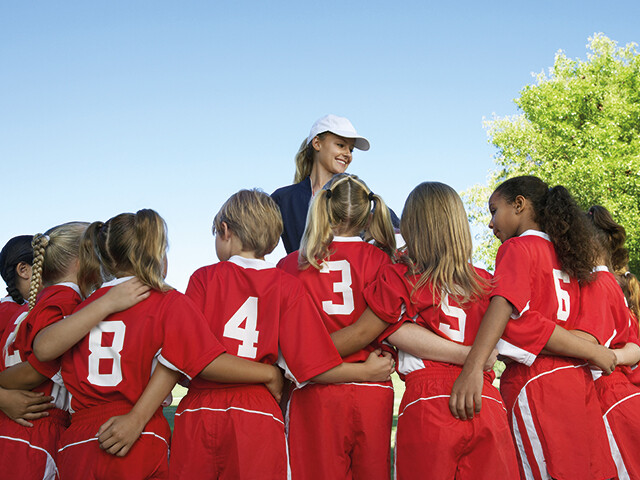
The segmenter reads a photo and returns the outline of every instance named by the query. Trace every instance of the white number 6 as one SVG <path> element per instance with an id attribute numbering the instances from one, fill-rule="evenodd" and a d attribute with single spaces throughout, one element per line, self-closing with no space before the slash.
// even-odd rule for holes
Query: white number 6
<path id="1" fill-rule="evenodd" d="M 561 287 L 561 282 L 566 283 L 570 283 L 570 277 L 564 272 L 560 270 L 554 269 L 553 270 L 554 283 L 558 304 L 557 316 L 558 320 L 565 321 L 569 318 L 570 312 L 570 297 L 568 292 Z"/>

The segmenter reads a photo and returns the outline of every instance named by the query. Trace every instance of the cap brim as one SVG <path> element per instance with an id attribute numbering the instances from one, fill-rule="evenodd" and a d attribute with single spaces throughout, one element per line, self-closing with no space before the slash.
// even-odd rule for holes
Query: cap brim
<path id="1" fill-rule="evenodd" d="M 359 136 L 353 136 L 353 132 L 348 132 L 333 130 L 329 130 L 330 132 L 342 137 L 350 139 L 354 139 L 354 147 L 359 150 L 363 151 L 367 151 L 370 147 L 370 143 L 366 138 Z"/>

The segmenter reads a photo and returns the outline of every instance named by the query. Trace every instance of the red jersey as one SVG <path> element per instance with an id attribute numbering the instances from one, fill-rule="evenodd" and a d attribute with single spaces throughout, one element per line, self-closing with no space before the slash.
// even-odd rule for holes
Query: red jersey
<path id="1" fill-rule="evenodd" d="M 383 267 L 379 276 L 364 292 L 365 298 L 370 308 L 383 320 L 394 324 L 384 332 L 384 336 L 389 336 L 394 332 L 406 321 L 412 321 L 448 340 L 468 346 L 473 344 L 482 319 L 489 304 L 489 294 L 463 305 L 458 304 L 454 296 L 433 290 L 433 286 L 429 280 L 411 296 L 414 285 L 420 280 L 420 275 L 407 276 L 408 267 L 403 264 L 394 264 Z M 404 375 L 423 368 L 426 361 L 401 351 L 398 363 L 398 372 Z M 477 274 L 488 281 L 493 277 L 484 270 L 474 267 Z"/>
<path id="2" fill-rule="evenodd" d="M 566 327 L 566 323 L 578 314 L 580 294 L 578 282 L 562 271 L 552 243 L 545 233 L 533 230 L 528 230 L 518 237 L 513 237 L 502 244 L 496 258 L 495 286 L 491 296 L 502 296 L 514 306 L 514 313 L 497 345 L 500 354 L 530 366 L 548 341 L 556 325 Z"/>
<path id="3" fill-rule="evenodd" d="M 640 344 L 640 328 L 638 320 L 634 313 L 630 309 L 630 334 L 629 341 Z M 640 386 L 640 365 L 636 364 L 629 369 L 625 372 L 632 383 L 636 385 L 636 386 Z"/>
<path id="4" fill-rule="evenodd" d="M 566 328 L 580 330 L 590 334 L 596 338 L 600 344 L 612 348 L 621 348 L 629 341 L 631 316 L 625 297 L 614 275 L 610 273 L 606 266 L 596 267 L 595 278 L 592 282 L 580 286 L 580 314 L 573 319 Z"/>
<path id="5" fill-rule="evenodd" d="M 10 295 L 0 299 L 0 337 L 2 336 L 11 319 L 15 317 L 17 312 L 23 308 L 24 304 L 20 305 L 14 301 Z"/>
<path id="6" fill-rule="evenodd" d="M 359 237 L 335 237 L 329 248 L 330 254 L 324 261 L 320 270 L 310 266 L 302 271 L 298 267 L 298 251 L 291 253 L 278 263 L 278 267 L 300 279 L 306 288 L 321 316 L 326 328 L 330 334 L 356 322 L 367 307 L 363 294 L 364 289 L 374 280 L 383 266 L 391 263 L 390 257 L 377 247 L 365 242 Z M 345 358 L 344 361 L 350 362 L 365 361 L 370 352 L 381 346 L 373 343 L 366 348 Z"/>
<path id="7" fill-rule="evenodd" d="M 303 382 L 340 364 L 341 359 L 323 325 L 318 313 L 303 286 L 297 279 L 263 260 L 233 256 L 227 261 L 200 268 L 191 276 L 186 293 L 203 313 L 212 331 L 227 349 L 228 353 L 254 361 L 275 365 L 281 352 L 291 374 L 297 383 Z M 196 379 L 191 383 L 191 387 L 214 388 L 220 384 Z"/>
<path id="8" fill-rule="evenodd" d="M 62 376 L 66 386 L 72 394 L 71 408 L 76 411 L 110 402 L 125 400 L 134 405 L 142 394 L 152 373 L 155 359 L 171 370 L 178 371 L 190 378 L 195 376 L 220 354 L 224 353 L 224 349 L 210 331 L 201 315 L 190 300 L 178 291 L 161 292 L 153 290 L 148 298 L 127 310 L 111 315 L 97 325 L 79 342 L 62 356 Z M 105 294 L 110 287 L 127 280 L 132 277 L 125 277 L 106 283 L 79 306 L 78 310 Z"/>

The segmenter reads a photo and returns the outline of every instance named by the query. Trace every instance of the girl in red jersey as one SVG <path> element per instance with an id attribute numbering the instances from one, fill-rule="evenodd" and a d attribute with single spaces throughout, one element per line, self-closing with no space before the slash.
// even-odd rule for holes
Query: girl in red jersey
<path id="1" fill-rule="evenodd" d="M 28 309 L 27 298 L 32 274 L 33 250 L 31 243 L 34 236 L 28 235 L 22 235 L 10 239 L 0 252 L 0 274 L 7 287 L 8 295 L 0 300 L 0 339 L 5 329 L 18 314 Z M 42 393 L 28 391 L 8 390 L 0 388 L 0 409 L 8 416 L 24 426 L 33 426 L 29 421 L 48 415 L 45 411 L 53 406 L 50 402 L 51 398 Z"/>
<path id="2" fill-rule="evenodd" d="M 277 361 L 287 369 L 288 375 L 298 383 L 308 381 L 331 382 L 379 380 L 388 379 L 393 367 L 390 357 L 379 357 L 375 351 L 364 364 L 342 363 L 304 286 L 294 277 L 264 261 L 264 256 L 275 248 L 282 230 L 282 219 L 277 205 L 267 194 L 255 190 L 243 190 L 230 197 L 215 217 L 216 253 L 221 262 L 197 270 L 191 277 L 186 293 L 204 313 L 208 323 L 230 353 L 258 362 L 273 364 Z M 177 409 L 171 463 L 171 478 L 285 479 L 288 474 L 284 421 L 279 406 L 263 388 L 194 381 Z"/>
<path id="3" fill-rule="evenodd" d="M 121 214 L 104 223 L 96 222 L 90 225 L 84 237 L 80 258 L 79 284 L 83 292 L 89 292 L 102 283 L 101 271 L 115 279 L 102 285 L 78 309 L 77 313 L 41 331 L 36 338 L 34 350 L 39 359 L 46 360 L 56 357 L 71 347 L 62 357 L 62 377 L 72 396 L 71 406 L 73 410 L 71 425 L 60 438 L 58 454 L 61 477 L 65 479 L 127 479 L 166 478 L 168 474 L 167 456 L 170 430 L 159 406 L 175 383 L 178 372 L 191 378 L 199 374 L 216 380 L 231 381 L 237 378 L 244 382 L 268 382 L 274 390 L 278 389 L 280 374 L 273 366 L 261 368 L 227 355 L 191 302 L 164 282 L 166 271 L 166 224 L 154 210 L 142 210 L 134 214 Z M 103 310 L 100 299 L 109 295 L 112 286 L 125 281 L 133 274 L 150 290 L 143 301 L 98 323 L 89 315 Z M 99 448 L 96 432 L 108 429 L 114 422 L 134 425 L 141 436 L 125 456 L 110 455 Z M 154 382 L 149 380 L 155 365 L 158 376 L 154 373 Z"/>
<path id="4" fill-rule="evenodd" d="M 55 227 L 33 238 L 33 272 L 29 293 L 29 313 L 24 312 L 15 319 L 15 323 L 6 329 L 2 342 L 3 351 L 0 365 L 3 371 L 0 377 L 2 385 L 9 388 L 33 388 L 34 392 L 54 397 L 56 406 L 49 411 L 47 416 L 33 422 L 33 429 L 17 425 L 4 416 L 0 420 L 0 465 L 3 472 L 11 472 L 16 478 L 51 479 L 57 477 L 56 458 L 56 448 L 58 439 L 68 424 L 68 393 L 59 379 L 59 362 L 39 362 L 33 354 L 32 345 L 35 336 L 45 322 L 60 320 L 64 316 L 70 314 L 80 301 L 80 294 L 76 284 L 77 262 L 80 239 L 88 224 L 76 222 Z M 45 287 L 40 293 L 41 285 Z"/>
<path id="5" fill-rule="evenodd" d="M 615 366 L 615 354 L 605 347 L 592 344 L 573 335 L 563 328 L 579 310 L 579 280 L 588 281 L 594 264 L 595 254 L 584 215 L 563 186 L 549 188 L 542 180 L 531 176 L 511 178 L 498 186 L 489 199 L 489 207 L 492 217 L 489 226 L 503 243 L 496 258 L 495 284 L 488 307 L 470 353 L 451 393 L 450 408 L 455 418 L 470 418 L 480 412 L 484 362 L 497 342 L 500 353 L 512 359 L 501 378 L 501 391 L 519 455 L 521 477 L 529 479 L 607 479 L 615 476 L 615 467 L 608 450 L 606 435 L 594 386 L 586 362 L 574 359 L 583 358 L 610 374 Z"/>
<path id="6" fill-rule="evenodd" d="M 589 211 L 588 217 L 594 226 L 594 235 L 598 249 L 599 264 L 592 275 L 593 281 L 581 285 L 580 300 L 580 314 L 568 327 L 576 334 L 590 341 L 614 348 L 618 357 L 618 367 L 610 376 L 602 376 L 601 370 L 593 369 L 592 373 L 599 398 L 612 456 L 616 464 L 619 478 L 640 478 L 640 460 L 634 451 L 640 442 L 640 389 L 631 383 L 625 374 L 630 368 L 620 365 L 635 365 L 640 359 L 640 349 L 637 338 L 630 334 L 631 315 L 623 293 L 613 273 L 624 268 L 628 262 L 628 254 L 624 244 L 626 237 L 625 229 L 613 220 L 610 214 L 604 207 L 594 206 Z"/>
<path id="7" fill-rule="evenodd" d="M 518 477 L 518 466 L 503 403 L 499 393 L 491 383 L 495 376 L 492 371 L 485 373 L 481 392 L 486 405 L 482 415 L 469 423 L 456 420 L 449 414 L 448 403 L 450 390 L 462 367 L 448 362 L 426 360 L 410 354 L 421 350 L 415 326 L 433 331 L 444 339 L 468 346 L 472 344 L 484 313 L 489 303 L 491 275 L 471 265 L 472 241 L 466 214 L 461 199 L 451 187 L 437 182 L 426 182 L 417 186 L 408 197 L 401 218 L 400 229 L 406 244 L 406 255 L 401 256 L 399 263 L 384 265 L 373 283 L 365 290 L 364 296 L 370 309 L 382 319 L 391 322 L 402 319 L 386 330 L 383 336 L 399 348 L 398 372 L 404 377 L 406 386 L 399 412 L 395 456 L 395 470 L 397 478 L 406 479 L 426 477 L 436 479 L 512 479 Z"/>
<path id="8" fill-rule="evenodd" d="M 355 323 L 367 307 L 363 297 L 363 289 L 374 280 L 383 266 L 391 263 L 391 257 L 395 252 L 395 237 L 387 206 L 356 175 L 336 174 L 314 198 L 310 206 L 300 251 L 292 252 L 279 263 L 278 267 L 300 279 L 310 294 L 330 335 Z M 390 467 L 390 439 L 393 403 L 393 387 L 390 381 L 385 382 L 347 383 L 335 385 L 310 384 L 294 390 L 290 398 L 288 416 L 288 436 L 293 479 L 331 478 L 378 479 L 388 478 Z M 375 334 L 351 354 L 342 356 L 345 362 L 356 363 L 365 361 L 371 352 L 382 347 L 379 343 L 367 344 L 375 339 Z M 366 243 L 360 235 L 365 233 L 375 244 Z M 336 342 L 337 350 L 342 353 L 340 342 Z M 382 327 L 378 333 L 387 325 L 381 321 Z"/>

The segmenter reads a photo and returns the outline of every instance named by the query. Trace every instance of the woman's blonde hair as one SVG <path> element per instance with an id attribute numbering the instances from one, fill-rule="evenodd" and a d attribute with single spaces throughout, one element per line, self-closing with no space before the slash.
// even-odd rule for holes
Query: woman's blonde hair
<path id="1" fill-rule="evenodd" d="M 311 174 L 312 169 L 313 169 L 315 150 L 312 145 L 312 142 L 308 142 L 306 137 L 301 144 L 299 149 L 295 157 L 295 162 L 296 170 L 294 178 L 294 183 L 296 184 L 302 181 Z M 317 135 L 317 136 L 321 141 L 328 132 L 324 132 Z"/>
<path id="2" fill-rule="evenodd" d="M 265 192 L 256 189 L 241 190 L 230 197 L 215 216 L 212 230 L 213 234 L 222 231 L 222 222 L 226 224 L 228 228 L 241 242 L 243 250 L 253 251 L 256 256 L 260 258 L 273 251 L 277 245 L 283 230 L 283 222 L 279 207 Z"/>
<path id="3" fill-rule="evenodd" d="M 36 234 L 32 239 L 33 254 L 32 275 L 29 293 L 29 310 L 35 306 L 37 295 L 43 285 L 48 286 L 56 283 L 68 273 L 72 265 L 79 257 L 81 239 L 89 224 L 85 222 L 70 222 L 49 229 L 43 234 Z"/>
<path id="4" fill-rule="evenodd" d="M 299 257 L 300 268 L 305 268 L 310 265 L 319 270 L 323 261 L 330 254 L 329 247 L 335 234 L 364 234 L 366 240 L 373 239 L 375 245 L 391 256 L 395 255 L 396 245 L 394 232 L 389 211 L 381 197 L 370 191 L 366 184 L 355 175 L 343 173 L 335 175 L 312 200 L 309 209 L 304 233 L 301 242 Z"/>
<path id="5" fill-rule="evenodd" d="M 164 282 L 167 244 L 167 225 L 158 213 L 150 209 L 142 209 L 135 213 L 123 213 L 112 218 L 105 222 L 93 222 L 88 228 L 83 238 L 80 250 L 80 268 L 78 276 L 79 284 L 82 293 L 86 297 L 103 283 L 103 279 L 134 274 L 146 285 L 155 290 L 166 291 L 172 288 Z"/>
<path id="6" fill-rule="evenodd" d="M 456 191 L 449 186 L 438 182 L 424 182 L 419 185 L 409 194 L 403 210 L 400 225 L 400 231 L 406 243 L 407 256 L 402 256 L 401 260 L 409 265 L 409 275 L 422 275 L 413 288 L 412 296 L 429 280 L 433 286 L 433 294 L 439 293 L 441 303 L 445 293 L 453 295 L 459 304 L 464 304 L 487 293 L 490 284 L 477 274 L 471 263 L 473 245 L 468 220 L 462 201 Z"/>

